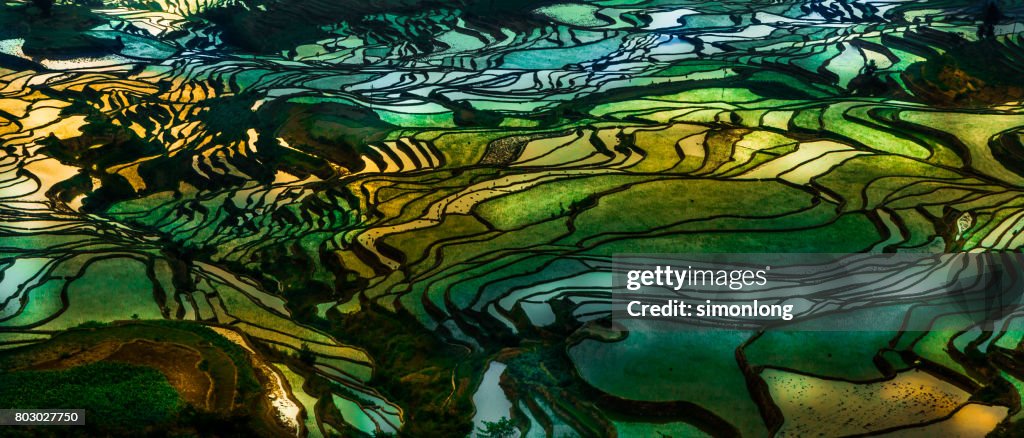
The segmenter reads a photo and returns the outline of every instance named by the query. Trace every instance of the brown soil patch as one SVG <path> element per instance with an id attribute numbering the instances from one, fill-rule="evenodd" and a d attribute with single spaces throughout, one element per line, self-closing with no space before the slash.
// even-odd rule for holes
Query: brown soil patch
<path id="1" fill-rule="evenodd" d="M 137 340 L 123 345 L 105 360 L 121 362 L 153 368 L 165 375 L 168 381 L 180 394 L 185 401 L 199 408 L 208 409 L 210 390 L 213 384 L 209 374 L 199 369 L 199 364 L 202 359 L 199 353 L 189 348 L 177 344 L 165 343 L 159 343 L 143 340 Z"/>
<path id="2" fill-rule="evenodd" d="M 87 346 L 73 351 L 69 350 L 62 350 L 54 349 L 38 355 L 40 362 L 36 364 L 31 365 L 30 369 L 41 370 L 56 370 L 70 368 L 93 363 L 105 359 L 118 350 L 123 343 L 119 341 L 109 341 Z"/>

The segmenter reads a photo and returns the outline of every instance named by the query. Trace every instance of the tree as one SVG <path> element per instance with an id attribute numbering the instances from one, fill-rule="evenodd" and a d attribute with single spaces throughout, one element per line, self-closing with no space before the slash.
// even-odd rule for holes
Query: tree
<path id="1" fill-rule="evenodd" d="M 478 436 L 486 438 L 511 438 L 516 436 L 518 431 L 514 422 L 505 416 L 496 422 L 483 421 L 484 426 L 478 429 Z"/>
<path id="2" fill-rule="evenodd" d="M 32 0 L 32 4 L 41 11 L 43 16 L 50 17 L 51 13 L 54 2 L 54 0 Z"/>
<path id="3" fill-rule="evenodd" d="M 303 343 L 299 352 L 299 360 L 304 363 L 311 366 L 315 365 L 316 360 L 316 356 L 312 351 L 307 343 Z"/>
<path id="4" fill-rule="evenodd" d="M 981 19 L 982 23 L 979 25 L 978 32 L 978 38 L 995 38 L 994 28 L 1004 17 L 997 3 L 991 0 L 987 5 L 982 14 Z"/>

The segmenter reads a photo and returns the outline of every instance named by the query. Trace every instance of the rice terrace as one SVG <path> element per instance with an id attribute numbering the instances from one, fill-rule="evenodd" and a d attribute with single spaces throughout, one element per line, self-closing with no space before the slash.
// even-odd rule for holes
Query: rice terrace
<path id="1" fill-rule="evenodd" d="M 1024 436 L 1024 310 L 1003 315 L 993 324 L 962 323 L 922 299 L 902 307 L 855 309 L 862 316 L 892 312 L 924 329 L 645 331 L 612 319 L 614 256 L 625 253 L 998 254 L 1024 250 L 1024 0 L 7 0 L 0 4 L 0 409 L 87 409 L 85 426 L 0 426 L 2 436 L 582 437 Z"/>

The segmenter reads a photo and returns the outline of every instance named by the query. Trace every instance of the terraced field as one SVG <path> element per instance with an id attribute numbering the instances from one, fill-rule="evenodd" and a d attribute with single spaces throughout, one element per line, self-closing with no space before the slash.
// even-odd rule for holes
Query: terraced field
<path id="1" fill-rule="evenodd" d="M 56 3 L 48 13 L 29 1 L 0 4 L 0 362 L 7 372 L 119 362 L 157 369 L 196 415 L 232 415 L 247 410 L 267 436 L 476 436 L 487 420 L 509 417 L 519 436 L 785 436 L 870 434 L 975 436 L 1019 433 L 1024 375 L 1022 315 L 1010 315 L 994 327 L 967 326 L 926 332 L 685 332 L 653 337 L 610 322 L 613 253 L 688 253 L 1019 252 L 1024 246 L 1024 8 L 1020 1 L 783 0 L 779 1 L 604 0 L 530 1 L 98 0 Z M 252 401 L 235 399 L 243 372 L 253 373 Z M 912 318 L 942 319 L 923 301 L 909 311 Z M 214 328 L 215 349 L 192 338 L 201 326 Z M 145 357 L 175 357 L 167 364 Z"/>

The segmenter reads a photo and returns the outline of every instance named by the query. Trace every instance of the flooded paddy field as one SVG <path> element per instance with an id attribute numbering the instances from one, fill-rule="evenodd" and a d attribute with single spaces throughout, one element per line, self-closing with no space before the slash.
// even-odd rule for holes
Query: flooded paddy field
<path id="1" fill-rule="evenodd" d="M 96 433 L 131 436 L 156 425 L 183 435 L 238 432 L 270 436 L 477 436 L 490 426 L 510 436 L 790 436 L 889 433 L 895 436 L 977 436 L 1019 433 L 1024 372 L 1019 315 L 1010 315 L 993 327 L 968 326 L 928 332 L 735 332 L 648 334 L 610 323 L 612 256 L 619 253 L 693 253 L 1018 252 L 1024 247 L 1024 8 L 1019 1 L 784 0 L 780 1 L 594 0 L 497 2 L 470 0 L 387 0 L 371 2 L 312 0 L 97 0 L 89 2 L 9 1 L 0 5 L 0 362 L 3 373 L 45 372 L 85 376 L 111 363 L 156 389 L 164 416 L 118 426 L 96 424 Z M 924 303 L 911 314 L 939 320 Z"/>

